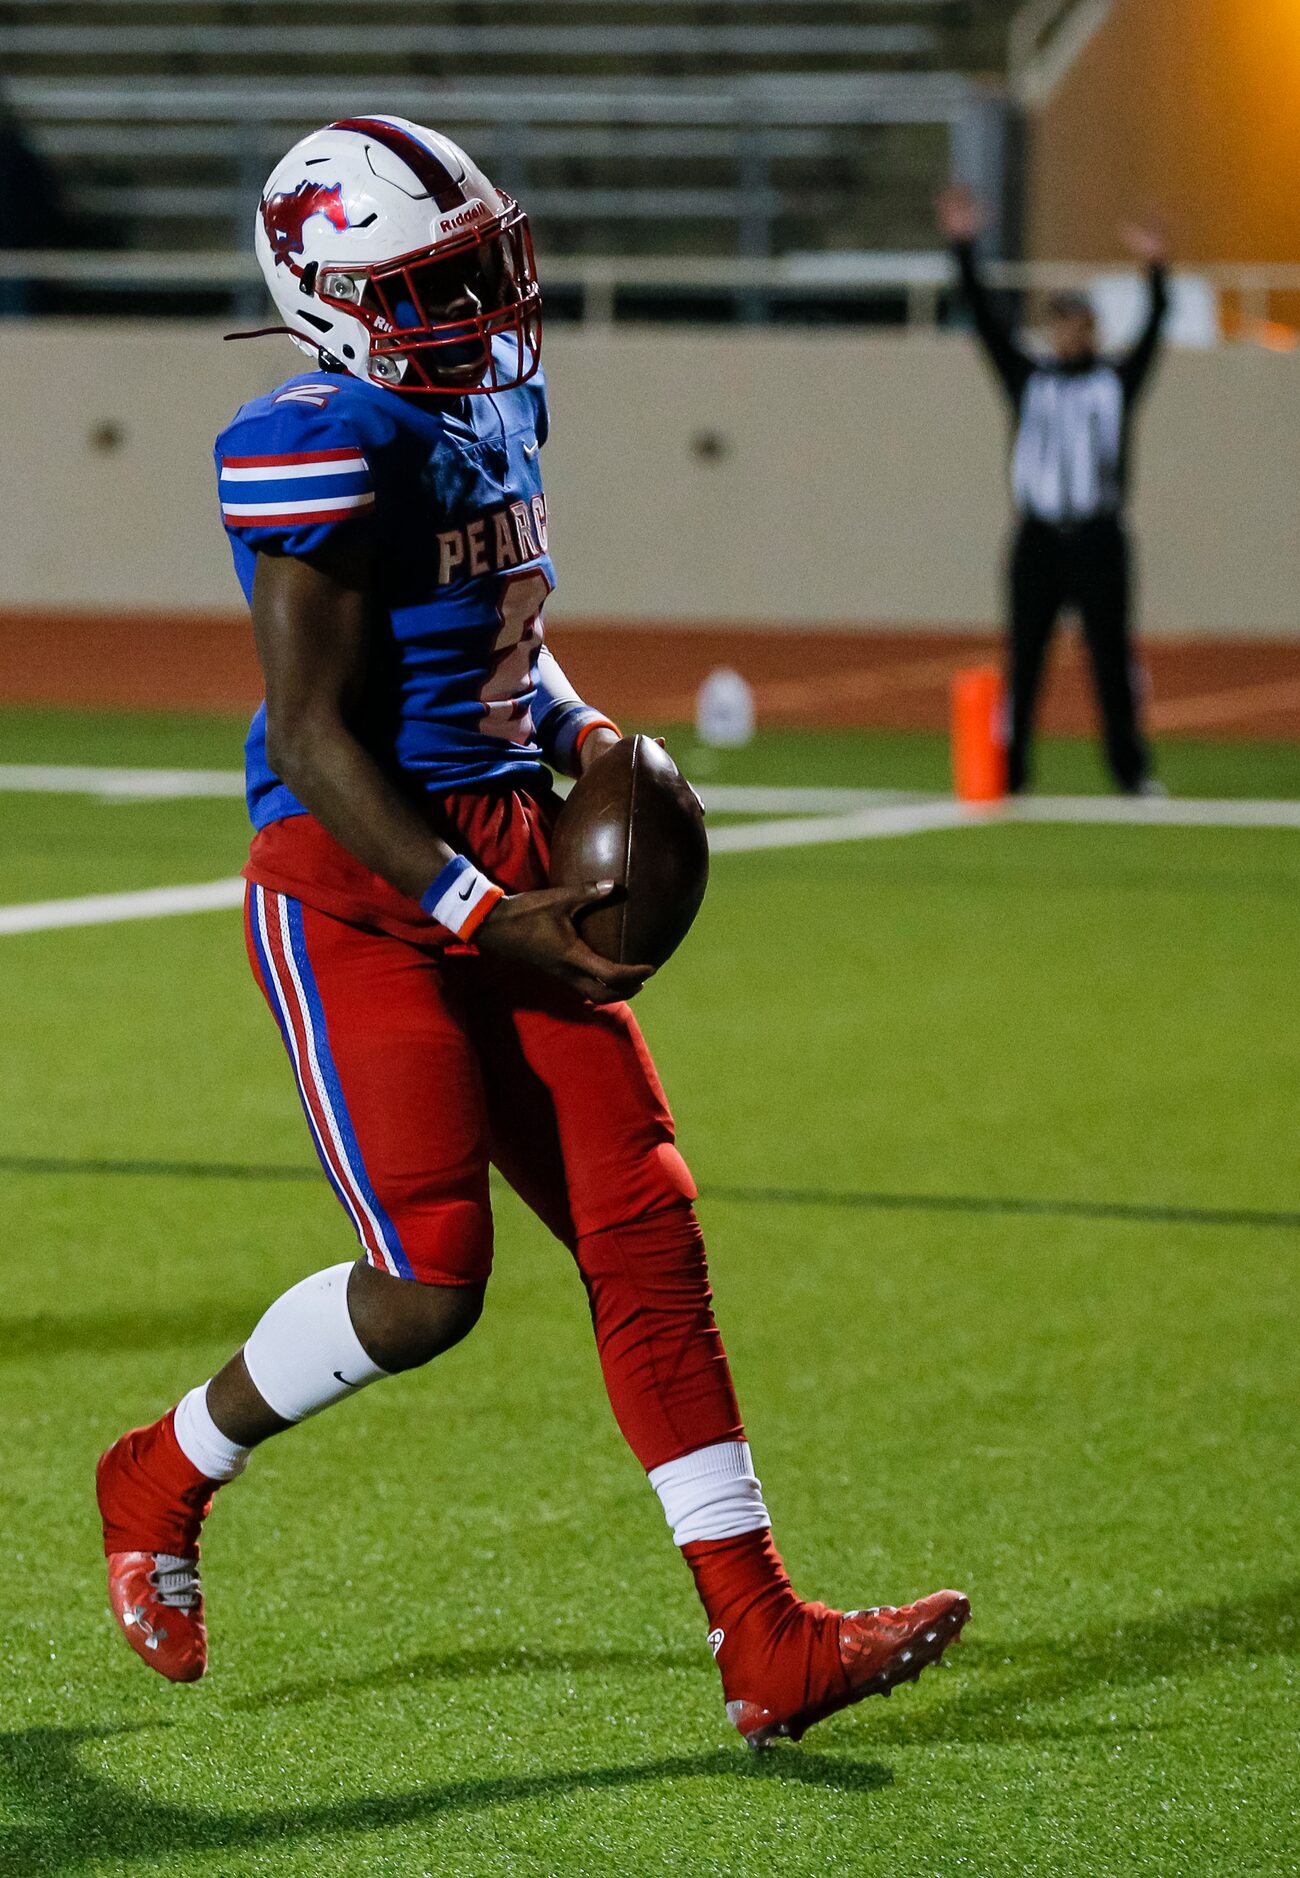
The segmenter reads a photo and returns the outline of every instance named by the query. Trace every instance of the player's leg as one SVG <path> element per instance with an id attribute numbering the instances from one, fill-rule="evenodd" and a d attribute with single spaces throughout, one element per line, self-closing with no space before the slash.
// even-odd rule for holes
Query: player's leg
<path id="1" fill-rule="evenodd" d="M 418 949 L 327 917 L 259 887 L 249 892 L 249 949 L 256 976 L 279 1023 L 317 1151 L 364 1249 L 362 1261 L 340 1263 L 304 1279 L 270 1305 L 242 1348 L 210 1382 L 199 1384 L 157 1422 L 124 1435 L 101 1459 L 98 1479 L 113 1606 L 134 1648 L 155 1668 L 179 1681 L 201 1675 L 206 1657 L 197 1562 L 199 1530 L 217 1487 L 241 1473 L 253 1446 L 389 1374 L 425 1362 L 461 1339 L 478 1318 L 491 1257 L 484 1098 L 474 1051 L 444 995 L 439 962 Z"/>
<path id="2" fill-rule="evenodd" d="M 476 998 L 467 1017 L 480 1044 L 487 1094 L 492 1158 L 518 1192 L 576 1258 L 591 1308 L 611 1405 L 625 1438 L 647 1465 L 708 1442 L 744 1439 L 724 1349 L 715 1324 L 703 1242 L 692 1208 L 695 1186 L 674 1141 L 673 1120 L 644 1043 L 626 1007 L 592 1008 L 560 984 L 530 973 L 491 973 L 497 984 L 508 977 L 510 988 L 497 996 Z"/>
<path id="3" fill-rule="evenodd" d="M 1007 670 L 1010 711 L 1008 751 L 1008 786 L 1013 794 L 1025 790 L 1031 779 L 1031 755 L 1035 715 L 1050 641 L 1064 599 L 1059 544 L 1053 530 L 1032 521 L 1024 521 L 1012 546 L 1009 574 L 1009 634 Z"/>
<path id="4" fill-rule="evenodd" d="M 493 1032 L 484 1049 L 494 1159 L 522 1196 L 572 1250 L 588 1293 L 603 1374 L 615 1419 L 658 1495 L 704 1605 L 730 1716 L 755 1746 L 777 1733 L 800 1734 L 813 1720 L 918 1672 L 956 1636 L 967 1613 L 966 1600 L 947 1592 L 901 1613 L 846 1614 L 797 1598 L 775 1546 L 714 1314 L 704 1243 L 692 1206 L 694 1183 L 675 1145 L 672 1118 L 643 1039 L 627 1007 L 593 1011 L 556 984 L 519 977 L 514 998 L 483 1005 Z"/>
<path id="5" fill-rule="evenodd" d="M 1130 624 L 1131 606 L 1131 571 L 1128 539 L 1120 523 L 1107 524 L 1090 529 L 1080 548 L 1076 582 L 1083 628 L 1091 663 L 1108 765 L 1120 790 L 1135 794 L 1149 777 L 1151 758 L 1140 728 Z"/>

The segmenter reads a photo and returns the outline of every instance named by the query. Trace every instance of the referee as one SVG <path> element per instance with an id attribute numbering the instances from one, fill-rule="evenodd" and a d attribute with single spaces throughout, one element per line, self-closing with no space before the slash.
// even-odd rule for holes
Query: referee
<path id="1" fill-rule="evenodd" d="M 1048 305 L 1051 356 L 1037 360 L 1017 345 L 993 306 L 978 269 L 974 244 L 982 223 L 979 205 L 968 189 L 954 188 L 939 199 L 939 225 L 953 248 L 976 332 L 1012 403 L 1015 428 L 1012 464 L 1013 495 L 1019 519 L 1010 561 L 1009 732 L 1008 783 L 1013 794 L 1026 789 L 1035 707 L 1052 632 L 1063 607 L 1074 606 L 1081 617 L 1104 727 L 1106 758 L 1119 790 L 1129 794 L 1158 793 L 1139 721 L 1131 653 L 1131 555 L 1125 521 L 1133 412 L 1157 358 L 1168 301 L 1165 240 L 1155 228 L 1134 226 L 1123 231 L 1127 246 L 1149 269 L 1150 309 L 1144 329 L 1132 351 L 1116 362 L 1098 356 L 1095 313 L 1083 294 L 1057 294 Z"/>

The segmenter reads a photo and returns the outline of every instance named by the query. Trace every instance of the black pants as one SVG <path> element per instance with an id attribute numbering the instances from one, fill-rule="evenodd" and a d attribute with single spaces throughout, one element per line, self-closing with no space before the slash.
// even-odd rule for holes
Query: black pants
<path id="1" fill-rule="evenodd" d="M 1131 582 L 1129 544 L 1121 521 L 1112 517 L 1067 528 L 1028 519 L 1022 521 L 1011 554 L 1009 677 L 1011 708 L 1008 785 L 1016 792 L 1027 786 L 1034 715 L 1050 640 L 1062 608 L 1075 605 L 1080 613 L 1102 719 L 1107 762 L 1120 789 L 1135 792 L 1150 773 L 1149 753 L 1139 728 L 1131 656 L 1130 625 Z"/>

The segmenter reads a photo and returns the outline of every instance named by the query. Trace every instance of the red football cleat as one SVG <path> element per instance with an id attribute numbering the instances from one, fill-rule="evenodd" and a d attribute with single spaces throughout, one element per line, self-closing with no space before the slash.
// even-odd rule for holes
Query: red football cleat
<path id="1" fill-rule="evenodd" d="M 199 1565 L 199 1532 L 217 1484 L 201 1476 L 178 1447 L 169 1414 L 148 1427 L 127 1432 L 100 1457 L 96 1480 L 107 1558 L 110 1608 L 128 1643 L 145 1663 L 172 1682 L 198 1681 L 207 1668 L 207 1639 Z"/>
<path id="2" fill-rule="evenodd" d="M 726 1702 L 727 1714 L 752 1749 L 760 1750 L 779 1737 L 798 1741 L 810 1726 L 874 1694 L 888 1695 L 896 1684 L 919 1678 L 922 1669 L 939 1661 L 945 1649 L 957 1639 L 971 1612 L 966 1595 L 945 1589 L 902 1608 L 882 1607 L 840 1614 L 838 1640 L 842 1687 L 823 1700 L 785 1716 L 776 1715 L 757 1701 L 741 1699 Z"/>
<path id="3" fill-rule="evenodd" d="M 130 1646 L 149 1666 L 172 1682 L 196 1682 L 207 1669 L 207 1635 L 197 1559 L 150 1552 L 117 1552 L 108 1557 L 109 1605 Z"/>

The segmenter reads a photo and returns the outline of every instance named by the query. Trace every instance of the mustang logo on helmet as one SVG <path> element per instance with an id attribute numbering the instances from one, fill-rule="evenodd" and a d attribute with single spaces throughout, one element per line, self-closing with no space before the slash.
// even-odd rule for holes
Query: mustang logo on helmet
<path id="1" fill-rule="evenodd" d="M 326 185 L 304 179 L 292 192 L 276 194 L 263 201 L 261 213 L 275 263 L 283 263 L 304 251 L 304 229 L 306 222 L 316 215 L 324 215 L 337 231 L 341 232 L 352 226 L 342 203 L 342 184 Z"/>

